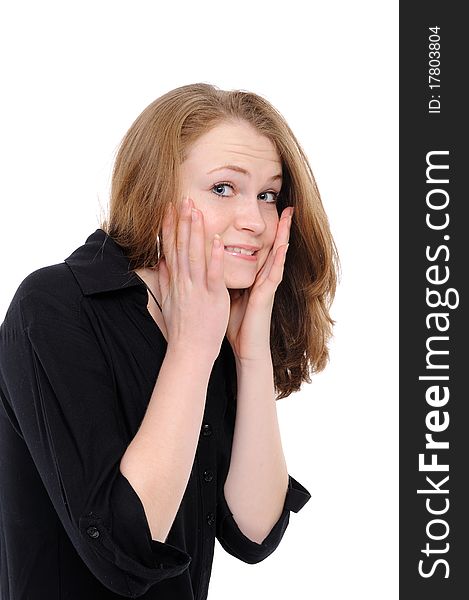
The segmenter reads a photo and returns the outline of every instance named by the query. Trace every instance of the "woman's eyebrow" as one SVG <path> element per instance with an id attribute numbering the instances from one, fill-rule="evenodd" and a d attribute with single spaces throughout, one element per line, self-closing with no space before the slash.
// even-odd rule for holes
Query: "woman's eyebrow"
<path id="1" fill-rule="evenodd" d="M 219 167 L 218 167 L 208 172 L 207 174 L 210 174 L 216 171 L 220 170 L 224 170 L 226 169 L 241 173 L 250 176 L 250 174 L 248 171 L 241 167 L 236 165 L 224 165 Z M 282 179 L 282 174 L 276 174 L 269 179 L 273 181 L 275 180 Z"/>

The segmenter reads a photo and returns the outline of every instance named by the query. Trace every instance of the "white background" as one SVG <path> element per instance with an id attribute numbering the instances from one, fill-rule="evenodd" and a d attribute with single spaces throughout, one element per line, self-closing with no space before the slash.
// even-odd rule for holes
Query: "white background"
<path id="1" fill-rule="evenodd" d="M 276 551 L 262 563 L 250 566 L 226 554 L 217 542 L 209 595 L 212 600 L 282 598 L 386 600 L 398 598 L 397 361 L 398 242 L 397 175 L 397 97 L 398 17 L 397 2 L 348 1 L 324 2 L 279 1 L 193 2 L 106 1 L 56 2 L 11 2 L 0 14 L 1 94 L 1 258 L 0 322 L 21 279 L 37 268 L 62 261 L 96 229 L 107 202 L 111 167 L 119 141 L 142 108 L 166 91 L 187 83 L 208 82 L 225 89 L 243 88 L 263 95 L 283 113 L 310 159 L 340 253 L 343 274 L 332 313 L 336 323 L 329 367 L 298 393 L 277 403 L 284 450 L 290 473 L 312 493 L 312 498 L 298 514 L 292 513 L 288 530 Z"/>

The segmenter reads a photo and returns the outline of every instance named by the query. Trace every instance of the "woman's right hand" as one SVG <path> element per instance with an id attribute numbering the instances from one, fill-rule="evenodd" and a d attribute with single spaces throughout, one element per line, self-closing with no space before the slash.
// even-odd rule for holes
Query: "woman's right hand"
<path id="1" fill-rule="evenodd" d="M 162 311 L 168 333 L 168 348 L 191 353 L 195 356 L 205 356 L 214 361 L 218 355 L 228 326 L 230 311 L 230 296 L 224 280 L 224 249 L 223 240 L 219 238 L 219 246 L 212 240 L 210 260 L 206 260 L 204 220 L 202 212 L 194 208 L 193 199 L 185 198 L 178 220 L 176 208 L 172 205 L 167 209 L 163 222 L 163 250 L 164 254 L 159 263 L 159 281 L 162 299 Z"/>

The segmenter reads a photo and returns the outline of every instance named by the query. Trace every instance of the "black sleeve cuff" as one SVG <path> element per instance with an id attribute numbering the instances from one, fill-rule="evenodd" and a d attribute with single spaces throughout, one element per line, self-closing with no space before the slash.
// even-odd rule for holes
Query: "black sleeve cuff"
<path id="1" fill-rule="evenodd" d="M 127 479 L 118 471 L 112 490 L 112 508 L 113 522 L 108 524 L 99 513 L 91 512 L 79 518 L 79 530 L 85 544 L 92 549 L 96 559 L 87 563 L 90 569 L 109 589 L 128 597 L 140 597 L 153 585 L 165 579 L 180 575 L 189 565 L 191 558 L 188 554 L 170 544 L 151 539 L 151 535 L 144 509 L 139 497 Z"/>
<path id="2" fill-rule="evenodd" d="M 225 550 L 230 554 L 246 563 L 253 564 L 260 562 L 272 554 L 279 544 L 289 523 L 290 511 L 297 512 L 302 508 L 311 497 L 310 492 L 289 474 L 289 482 L 282 514 L 265 539 L 259 544 L 250 539 L 242 533 L 233 517 L 223 492 L 223 487 L 219 496 L 217 512 L 217 539 Z"/>

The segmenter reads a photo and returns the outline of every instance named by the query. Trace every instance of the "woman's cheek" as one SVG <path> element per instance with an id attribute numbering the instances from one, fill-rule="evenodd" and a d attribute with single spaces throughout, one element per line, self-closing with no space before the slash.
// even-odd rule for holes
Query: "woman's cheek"
<path id="1" fill-rule="evenodd" d="M 267 249 L 266 248 L 265 252 L 262 257 L 259 266 L 258 271 L 261 269 L 266 262 L 270 251 L 271 251 L 271 247 Z"/>

